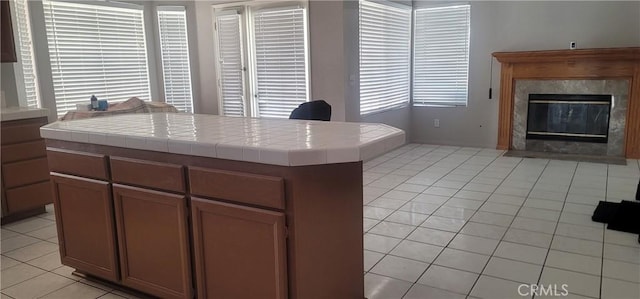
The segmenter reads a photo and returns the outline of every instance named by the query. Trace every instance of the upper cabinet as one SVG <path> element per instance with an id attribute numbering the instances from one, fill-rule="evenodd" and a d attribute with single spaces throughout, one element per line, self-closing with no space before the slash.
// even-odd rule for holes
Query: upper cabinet
<path id="1" fill-rule="evenodd" d="M 11 19 L 10 6 L 8 0 L 0 1 L 0 9 L 1 13 L 0 18 L 0 25 L 1 30 L 0 35 L 0 50 L 1 48 L 0 62 L 17 62 L 17 58 L 15 48 L 13 33 L 13 29 Z"/>

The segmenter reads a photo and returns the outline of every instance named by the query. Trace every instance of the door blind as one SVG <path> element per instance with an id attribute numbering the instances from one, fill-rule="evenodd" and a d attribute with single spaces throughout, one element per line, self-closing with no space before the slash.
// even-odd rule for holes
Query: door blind
<path id="1" fill-rule="evenodd" d="M 253 15 L 256 71 L 255 72 L 256 79 L 257 116 L 268 117 L 287 118 L 298 105 L 308 100 L 307 66 L 305 12 L 304 8 L 281 8 L 257 11 Z"/>
<path id="2" fill-rule="evenodd" d="M 383 111 L 408 104 L 410 99 L 410 53 L 411 31 L 411 7 L 403 8 L 390 5 L 360 0 L 359 15 L 360 32 L 359 36 L 360 52 L 359 64 L 360 74 L 360 114 L 363 115 Z"/>
<path id="3" fill-rule="evenodd" d="M 179 110 L 183 112 L 193 112 L 193 104 L 188 42 L 185 7 L 158 7 L 158 22 L 162 62 L 165 102 L 175 106 Z"/>
<path id="4" fill-rule="evenodd" d="M 245 116 L 243 69 L 243 54 L 241 27 L 241 16 L 234 12 L 216 16 L 216 25 L 219 73 L 220 77 L 219 82 L 223 115 L 230 116 Z"/>
<path id="5" fill-rule="evenodd" d="M 126 100 L 132 97 L 149 100 L 150 92 L 142 7 L 129 5 L 121 7 L 43 0 L 45 18 L 55 97 L 58 115 L 62 115 L 68 111 L 75 109 L 78 103 L 89 103 L 91 95 L 114 102 Z"/>
<path id="6" fill-rule="evenodd" d="M 16 44 L 18 56 L 18 62 L 15 66 L 19 96 L 25 99 L 28 107 L 36 108 L 40 106 L 39 97 L 38 81 L 36 71 L 34 49 L 33 47 L 28 5 L 27 0 L 14 0 L 12 9 L 15 26 L 17 40 Z"/>
<path id="7" fill-rule="evenodd" d="M 432 105 L 437 106 L 447 106 L 466 105 L 468 96 L 469 35 L 470 31 L 470 9 L 469 5 L 454 6 L 419 9 L 415 11 L 414 63 L 413 102 L 416 106 Z"/>

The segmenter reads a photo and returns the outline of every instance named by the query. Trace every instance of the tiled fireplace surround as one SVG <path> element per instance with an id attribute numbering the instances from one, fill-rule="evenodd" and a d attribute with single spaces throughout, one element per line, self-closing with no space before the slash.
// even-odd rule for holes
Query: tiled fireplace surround
<path id="1" fill-rule="evenodd" d="M 504 150 L 551 151 L 555 152 L 633 158 L 640 158 L 640 47 L 622 48 L 504 52 L 496 52 L 492 54 L 501 64 L 501 73 L 497 148 Z M 533 93 L 544 94 L 609 94 L 613 96 L 608 144 L 577 142 L 526 140 L 526 121 L 528 105 L 528 95 Z"/>
<path id="2" fill-rule="evenodd" d="M 629 80 L 516 80 L 515 85 L 512 141 L 511 148 L 515 150 L 540 151 L 574 154 L 624 157 L 624 152 L 625 129 L 627 112 L 629 84 Z M 610 117 L 608 143 L 577 142 L 548 140 L 527 140 L 526 136 L 529 94 L 598 94 L 613 95 Z"/>

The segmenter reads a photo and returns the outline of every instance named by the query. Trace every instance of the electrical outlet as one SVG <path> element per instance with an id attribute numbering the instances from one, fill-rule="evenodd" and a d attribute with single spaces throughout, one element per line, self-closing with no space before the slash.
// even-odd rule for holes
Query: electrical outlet
<path id="1" fill-rule="evenodd" d="M 438 128 L 440 127 L 440 123 L 439 119 L 434 119 L 434 127 Z"/>

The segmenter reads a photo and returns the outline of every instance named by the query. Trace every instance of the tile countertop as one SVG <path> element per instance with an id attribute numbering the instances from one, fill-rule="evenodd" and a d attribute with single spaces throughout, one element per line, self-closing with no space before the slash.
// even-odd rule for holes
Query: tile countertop
<path id="1" fill-rule="evenodd" d="M 300 120 L 248 118 L 176 113 L 153 113 L 151 114 L 129 114 L 51 123 L 41 128 L 41 134 L 43 138 L 78 142 L 189 155 L 289 166 L 296 166 L 352 162 L 366 160 L 387 152 L 405 143 L 405 131 L 382 124 L 310 121 Z"/>
<path id="2" fill-rule="evenodd" d="M 48 109 L 40 108 L 15 107 L 9 107 L 5 108 L 1 108 L 0 121 L 8 121 L 24 119 L 40 117 L 48 117 Z"/>

